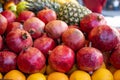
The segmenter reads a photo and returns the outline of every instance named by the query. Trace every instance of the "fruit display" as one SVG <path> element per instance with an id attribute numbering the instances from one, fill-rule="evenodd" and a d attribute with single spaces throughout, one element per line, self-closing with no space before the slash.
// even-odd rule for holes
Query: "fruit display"
<path id="1" fill-rule="evenodd" d="M 3 7 L 16 6 L 16 11 L 14 11 L 10 8 L 4 9 L 0 14 L 0 80 L 120 80 L 120 53 L 119 55 L 120 47 L 120 29 L 111 26 L 107 24 L 107 22 L 102 14 L 98 13 L 91 12 L 88 8 L 77 3 L 76 4 L 76 0 L 61 0 L 61 2 L 57 0 L 23 0 L 26 2 L 19 2 L 16 4 L 13 2 Z"/>

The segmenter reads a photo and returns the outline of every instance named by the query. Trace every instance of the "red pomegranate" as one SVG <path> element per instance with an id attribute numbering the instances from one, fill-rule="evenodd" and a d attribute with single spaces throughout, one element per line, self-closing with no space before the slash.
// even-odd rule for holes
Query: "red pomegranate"
<path id="1" fill-rule="evenodd" d="M 10 31 L 18 29 L 23 29 L 23 25 L 19 22 L 13 22 L 9 24 L 8 25 L 6 31 L 7 35 Z"/>
<path id="2" fill-rule="evenodd" d="M 33 43 L 32 38 L 28 32 L 24 30 L 19 29 L 15 29 L 17 30 L 14 30 L 8 33 L 6 37 L 6 42 L 8 46 L 10 49 L 11 50 L 17 53 L 18 54 L 20 52 L 22 52 L 20 51 L 30 46 L 32 46 Z"/>
<path id="3" fill-rule="evenodd" d="M 49 51 L 55 48 L 56 44 L 54 40 L 52 38 L 46 37 L 42 36 L 44 37 L 36 38 L 38 39 L 34 40 L 34 44 L 32 45 L 37 48 L 43 53 L 46 58 L 48 58 L 49 54 Z"/>
<path id="4" fill-rule="evenodd" d="M 103 56 L 101 52 L 97 49 L 92 47 L 84 47 L 80 49 L 77 53 L 77 65 L 79 69 L 84 70 L 90 72 L 95 70 L 101 67 L 101 66 L 103 62 Z"/>
<path id="5" fill-rule="evenodd" d="M 92 43 L 92 46 L 100 50 L 105 52 L 106 51 L 110 51 L 115 48 L 120 41 L 120 35 L 118 31 L 115 29 L 117 28 L 111 27 L 108 25 L 102 25 L 98 27 L 96 27 L 93 29 L 92 30 L 89 35 L 89 39 Z"/>
<path id="6" fill-rule="evenodd" d="M 98 26 L 106 24 L 107 22 L 102 14 L 96 13 L 91 13 L 82 18 L 82 20 L 80 22 L 80 29 L 88 35 L 90 32 L 94 27 L 98 27 Z"/>
<path id="7" fill-rule="evenodd" d="M 120 69 L 120 43 L 113 51 L 111 55 L 110 60 L 111 63 L 115 68 Z"/>
<path id="8" fill-rule="evenodd" d="M 0 54 L 0 72 L 6 73 L 10 71 L 11 70 L 16 69 L 17 65 L 16 66 L 17 56 L 15 53 L 8 51 L 1 51 Z"/>
<path id="9" fill-rule="evenodd" d="M 31 11 L 22 11 L 18 16 L 17 21 L 20 22 L 24 23 L 26 20 L 30 18 L 35 16 L 35 14 Z"/>
<path id="10" fill-rule="evenodd" d="M 54 12 L 52 9 L 45 8 L 47 9 L 44 9 L 40 11 L 37 13 L 37 17 L 41 20 L 46 24 L 51 21 L 54 20 L 58 19 L 57 18 L 57 14 L 56 16 L 55 10 Z"/>
<path id="11" fill-rule="evenodd" d="M 64 45 L 60 45 L 58 46 L 52 50 L 52 51 L 49 56 L 49 59 L 48 60 L 50 65 L 53 69 L 57 71 L 66 73 L 67 72 L 70 70 L 71 70 L 72 66 L 73 67 L 75 59 L 75 54 L 72 49 L 71 49 L 68 47 Z"/>
<path id="12" fill-rule="evenodd" d="M 45 30 L 49 37 L 54 38 L 52 39 L 57 39 L 61 37 L 62 33 L 68 29 L 68 25 L 63 21 L 59 20 L 52 20 L 54 21 L 50 21 L 45 27 Z"/>
<path id="13" fill-rule="evenodd" d="M 45 23 L 36 17 L 32 17 L 28 19 L 24 22 L 23 26 L 25 26 L 23 28 L 31 34 L 32 38 L 36 39 L 37 38 L 41 36 L 44 31 L 44 29 Z"/>
<path id="14" fill-rule="evenodd" d="M 8 24 L 15 21 L 16 19 L 16 15 L 10 10 L 6 10 L 0 13 L 7 19 L 8 23 Z"/>
<path id="15" fill-rule="evenodd" d="M 7 20 L 4 16 L 0 14 L 0 35 L 4 34 L 5 31 L 7 27 Z"/>
<path id="16" fill-rule="evenodd" d="M 30 73 L 28 74 L 33 73 L 39 72 L 44 68 L 46 60 L 44 56 L 41 52 L 41 51 L 36 48 L 32 47 L 30 47 L 26 49 L 21 52 L 18 57 L 17 62 L 18 67 L 21 71 L 25 73 Z"/>
<path id="17" fill-rule="evenodd" d="M 3 39 L 1 35 L 0 36 L 0 50 L 2 50 L 3 46 Z"/>
<path id="18" fill-rule="evenodd" d="M 65 31 L 64 32 L 62 35 L 62 40 L 64 44 L 68 46 L 75 51 L 79 50 L 81 48 L 85 45 L 85 38 L 83 34 L 79 29 L 75 28 L 70 28 Z"/>

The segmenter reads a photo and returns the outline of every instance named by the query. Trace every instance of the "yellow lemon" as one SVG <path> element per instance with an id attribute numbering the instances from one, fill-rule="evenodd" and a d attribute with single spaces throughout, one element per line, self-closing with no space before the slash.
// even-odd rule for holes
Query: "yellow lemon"
<path id="1" fill-rule="evenodd" d="M 100 68 L 106 68 L 106 66 L 104 62 L 103 62 Z"/>
<path id="2" fill-rule="evenodd" d="M 26 80 L 26 78 L 24 74 L 18 70 L 13 70 L 9 71 L 9 72 L 5 74 L 4 79 L 5 79 L 8 80 L 6 79 L 17 80 Z"/>
<path id="3" fill-rule="evenodd" d="M 120 70 L 116 70 L 113 75 L 114 79 L 115 80 L 120 80 Z"/>
<path id="4" fill-rule="evenodd" d="M 112 73 L 107 69 L 103 68 L 101 68 L 97 70 L 92 74 L 92 80 L 114 80 L 113 77 Z"/>
<path id="5" fill-rule="evenodd" d="M 91 80 L 91 79 L 90 75 L 86 72 L 81 70 L 77 70 L 73 72 L 70 76 L 70 80 Z"/>
<path id="6" fill-rule="evenodd" d="M 63 73 L 59 72 L 54 72 L 50 74 L 49 74 L 47 78 L 47 80 L 69 80 L 67 75 Z"/>
<path id="7" fill-rule="evenodd" d="M 35 73 L 30 75 L 29 75 L 27 79 L 28 80 L 46 80 L 46 77 L 41 73 Z"/>
<path id="8" fill-rule="evenodd" d="M 0 73 L 0 79 L 2 79 L 3 75 L 2 77 L 2 73 Z"/>

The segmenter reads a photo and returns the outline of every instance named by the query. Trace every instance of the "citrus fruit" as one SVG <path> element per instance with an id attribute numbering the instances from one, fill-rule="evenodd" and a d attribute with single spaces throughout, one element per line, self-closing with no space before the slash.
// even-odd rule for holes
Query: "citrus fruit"
<path id="1" fill-rule="evenodd" d="M 113 75 L 114 79 L 115 80 L 120 80 L 120 70 L 116 70 Z"/>
<path id="2" fill-rule="evenodd" d="M 18 70 L 13 70 L 9 71 L 9 72 L 5 74 L 4 79 L 19 80 L 26 80 L 26 78 L 24 74 Z"/>
<path id="3" fill-rule="evenodd" d="M 106 66 L 104 62 L 103 62 L 100 68 L 106 68 Z"/>
<path id="4" fill-rule="evenodd" d="M 73 65 L 72 69 L 67 73 L 69 75 L 78 69 L 76 65 Z"/>
<path id="5" fill-rule="evenodd" d="M 53 70 L 50 65 L 47 65 L 46 72 L 48 74 L 53 73 L 51 72 L 55 72 L 54 68 Z"/>
<path id="6" fill-rule="evenodd" d="M 70 80 L 91 80 L 91 79 L 90 75 L 86 72 L 81 70 L 77 70 L 73 72 L 70 76 Z"/>
<path id="7" fill-rule="evenodd" d="M 0 74 L 0 79 L 2 79 L 2 77 L 3 77 L 1 73 Z"/>
<path id="8" fill-rule="evenodd" d="M 52 72 L 54 73 L 49 74 L 47 78 L 47 80 L 69 80 L 66 74 L 59 72 Z"/>
<path id="9" fill-rule="evenodd" d="M 107 69 L 103 68 L 101 68 L 97 70 L 92 74 L 92 80 L 114 80 L 113 77 L 112 73 Z"/>
<path id="10" fill-rule="evenodd" d="M 27 79 L 28 80 L 46 80 L 46 77 L 41 73 L 35 73 L 30 75 L 29 75 Z"/>

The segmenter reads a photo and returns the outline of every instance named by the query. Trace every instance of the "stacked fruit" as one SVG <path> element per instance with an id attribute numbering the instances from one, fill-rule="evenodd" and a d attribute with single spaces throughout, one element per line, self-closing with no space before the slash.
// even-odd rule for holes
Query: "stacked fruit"
<path id="1" fill-rule="evenodd" d="M 5 10 L 0 13 L 0 74 L 0 79 L 25 80 L 120 80 L 120 59 L 119 53 L 120 47 L 119 43 L 120 39 L 120 34 L 118 29 L 108 25 L 103 15 L 97 13 L 93 13 L 85 7 L 82 6 L 75 3 L 70 2 L 66 3 L 60 7 L 57 7 L 57 10 L 54 11 L 52 6 L 52 9 L 45 6 L 39 6 L 39 9 L 33 10 L 37 4 L 34 4 L 32 11 L 25 9 L 27 10 L 22 10 L 16 15 L 13 11 L 9 10 Z M 46 2 L 45 5 L 55 5 L 58 3 L 50 2 Z M 42 2 L 37 3 L 41 5 L 44 1 Z M 61 12 L 55 12 L 59 10 Z M 32 3 L 30 1 L 29 5 Z M 42 8 L 45 7 L 45 9 Z"/>

